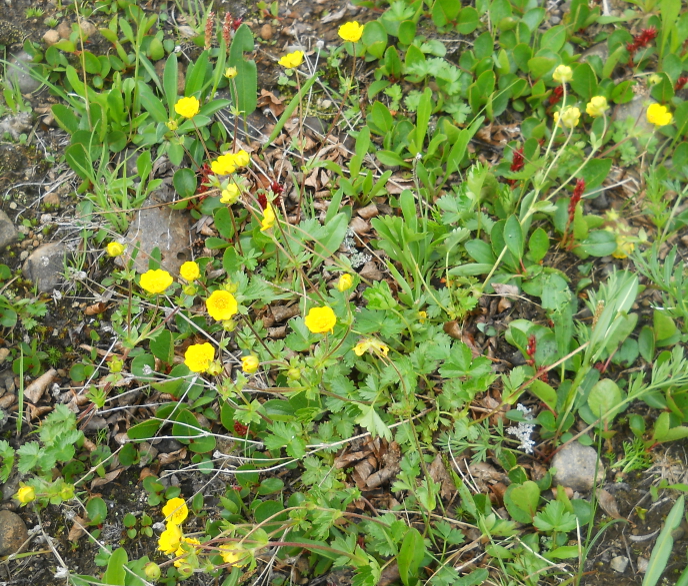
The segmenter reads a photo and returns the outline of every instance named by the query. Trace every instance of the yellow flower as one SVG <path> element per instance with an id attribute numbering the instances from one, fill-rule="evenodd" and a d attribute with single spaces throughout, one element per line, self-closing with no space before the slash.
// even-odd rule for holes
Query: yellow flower
<path id="1" fill-rule="evenodd" d="M 271 204 L 269 202 L 266 208 L 263 213 L 263 218 L 261 222 L 261 231 L 265 231 L 272 228 L 276 220 L 275 214 Z"/>
<path id="2" fill-rule="evenodd" d="M 586 112 L 592 117 L 597 117 L 602 116 L 609 106 L 606 97 L 602 96 L 594 96 L 586 106 Z"/>
<path id="3" fill-rule="evenodd" d="M 241 150 L 233 155 L 234 159 L 234 164 L 238 167 L 243 167 L 248 165 L 250 161 L 250 156 L 245 150 Z"/>
<path id="4" fill-rule="evenodd" d="M 346 41 L 355 42 L 359 41 L 363 33 L 363 28 L 358 22 L 355 21 L 346 23 L 339 28 L 338 33 L 341 38 Z"/>
<path id="5" fill-rule="evenodd" d="M 560 111 L 562 112 L 554 112 L 554 118 L 555 124 L 559 124 L 561 121 L 561 125 L 567 128 L 573 128 L 577 126 L 579 121 L 580 115 L 580 111 L 577 107 L 567 106 Z"/>
<path id="6" fill-rule="evenodd" d="M 155 270 L 150 270 L 142 274 L 140 280 L 140 285 L 143 289 L 152 294 L 162 293 L 172 284 L 173 280 L 172 276 L 167 271 L 160 269 Z"/>
<path id="7" fill-rule="evenodd" d="M 568 82 L 572 79 L 573 73 L 571 67 L 562 64 L 558 66 L 555 70 L 553 74 L 553 80 L 560 83 L 564 83 Z"/>
<path id="8" fill-rule="evenodd" d="M 235 183 L 229 183 L 226 188 L 222 190 L 221 195 L 220 202 L 229 205 L 233 205 L 237 201 L 239 197 L 240 191 L 238 187 Z"/>
<path id="9" fill-rule="evenodd" d="M 167 554 L 174 554 L 179 547 L 182 537 L 182 531 L 178 525 L 170 523 L 160 536 L 158 543 L 158 550 L 159 550 Z"/>
<path id="10" fill-rule="evenodd" d="M 191 261 L 187 261 L 181 265 L 180 270 L 180 274 L 187 282 L 191 282 L 199 278 L 200 274 L 200 270 L 199 265 L 195 262 Z"/>
<path id="11" fill-rule="evenodd" d="M 307 328 L 313 333 L 323 333 L 332 332 L 336 322 L 336 317 L 332 309 L 326 305 L 322 307 L 315 307 L 311 308 L 304 321 Z"/>
<path id="12" fill-rule="evenodd" d="M 227 175 L 233 173 L 236 169 L 236 164 L 234 155 L 230 154 L 220 155 L 217 160 L 211 162 L 211 168 L 213 172 L 217 175 Z"/>
<path id="13" fill-rule="evenodd" d="M 174 566 L 178 568 L 183 564 L 187 562 L 186 555 L 192 553 L 194 554 L 199 552 L 201 548 L 195 548 L 190 546 L 196 545 L 200 545 L 200 541 L 194 538 L 188 538 L 184 537 L 180 542 L 178 549 L 173 553 L 180 559 L 174 560 Z"/>
<path id="14" fill-rule="evenodd" d="M 258 358 L 252 354 L 248 356 L 243 356 L 241 359 L 243 372 L 250 374 L 255 373 L 258 369 L 260 362 Z"/>
<path id="15" fill-rule="evenodd" d="M 118 242 L 114 241 L 107 244 L 106 248 L 107 254 L 111 257 L 115 257 L 119 256 L 124 253 L 125 246 Z"/>
<path id="16" fill-rule="evenodd" d="M 653 103 L 648 107 L 646 115 L 648 121 L 658 127 L 659 127 L 671 124 L 673 116 L 666 107 L 656 103 Z"/>
<path id="17" fill-rule="evenodd" d="M 661 82 L 662 81 L 662 77 L 655 73 L 648 77 L 648 81 L 650 85 L 655 85 Z"/>
<path id="18" fill-rule="evenodd" d="M 345 273 L 339 279 L 337 283 L 336 287 L 338 291 L 343 292 L 351 288 L 353 284 L 353 276 Z"/>
<path id="19" fill-rule="evenodd" d="M 215 290 L 206 301 L 207 310 L 210 316 L 217 321 L 225 321 L 231 319 L 238 311 L 238 305 L 236 300 L 232 294 L 223 290 Z"/>
<path id="20" fill-rule="evenodd" d="M 163 508 L 162 512 L 168 525 L 181 525 L 188 516 L 188 509 L 184 499 L 176 497 L 169 500 Z"/>
<path id="21" fill-rule="evenodd" d="M 232 79 L 236 77 L 238 73 L 236 67 L 228 67 L 226 70 L 224 75 L 229 79 Z"/>
<path id="22" fill-rule="evenodd" d="M 302 64 L 304 55 L 305 54 L 301 51 L 298 50 L 283 56 L 278 63 L 284 67 L 288 69 L 296 68 Z"/>
<path id="23" fill-rule="evenodd" d="M 177 130 L 178 129 L 178 125 L 176 121 L 171 119 L 169 121 L 165 123 L 165 124 L 169 130 L 173 132 Z"/>
<path id="24" fill-rule="evenodd" d="M 635 246 L 634 242 L 629 240 L 626 236 L 618 233 L 616 239 L 617 243 L 617 247 L 616 251 L 612 255 L 612 256 L 619 259 L 623 259 L 628 257 L 634 250 Z"/>
<path id="25" fill-rule="evenodd" d="M 185 352 L 184 363 L 192 372 L 198 373 L 207 371 L 211 364 L 214 358 L 214 349 L 212 345 L 206 342 L 206 343 L 190 345 Z"/>
<path id="26" fill-rule="evenodd" d="M 419 311 L 417 315 L 418 319 L 421 324 L 425 323 L 427 319 L 427 312 L 425 311 Z"/>
<path id="27" fill-rule="evenodd" d="M 25 485 L 21 485 L 17 493 L 14 498 L 15 498 L 23 505 L 27 504 L 33 501 L 36 497 L 34 488 L 30 486 Z"/>
<path id="28" fill-rule="evenodd" d="M 196 97 L 192 96 L 190 97 L 185 97 L 178 100 L 174 108 L 176 113 L 180 115 L 185 118 L 190 119 L 194 117 L 198 113 L 200 108 L 200 102 Z"/>
<path id="29" fill-rule="evenodd" d="M 241 559 L 246 557 L 246 552 L 237 544 L 228 544 L 219 546 L 220 553 L 224 563 L 236 566 L 242 566 L 247 562 Z"/>
<path id="30" fill-rule="evenodd" d="M 378 341 L 373 339 L 368 338 L 361 341 L 354 347 L 354 351 L 357 356 L 362 356 L 365 352 L 369 351 L 380 356 L 380 355 L 387 357 L 389 349 L 388 346 Z"/>

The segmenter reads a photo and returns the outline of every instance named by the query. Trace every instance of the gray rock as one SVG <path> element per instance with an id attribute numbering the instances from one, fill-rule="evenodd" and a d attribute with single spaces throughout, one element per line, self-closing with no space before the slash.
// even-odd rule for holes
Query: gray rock
<path id="1" fill-rule="evenodd" d="M 561 449 L 553 458 L 552 465 L 556 470 L 553 484 L 565 486 L 577 491 L 588 491 L 592 489 L 597 465 L 597 483 L 604 481 L 605 475 L 605 470 L 601 460 L 598 464 L 598 457 L 594 448 L 576 442 L 572 442 Z"/>
<path id="2" fill-rule="evenodd" d="M 655 129 L 654 125 L 647 121 L 646 112 L 649 105 L 657 101 L 648 96 L 636 95 L 631 101 L 623 104 L 619 104 L 614 108 L 612 117 L 614 121 L 618 120 L 623 121 L 630 117 L 634 122 L 637 129 L 645 133 L 652 133 Z"/>
<path id="3" fill-rule="evenodd" d="M 6 20 L 0 20 L 0 45 L 9 46 L 19 42 L 22 40 L 22 31 L 17 26 Z"/>
<path id="4" fill-rule="evenodd" d="M 0 209 L 0 249 L 14 242 L 17 237 L 17 231 L 14 225 L 8 216 Z"/>
<path id="5" fill-rule="evenodd" d="M 49 243 L 41 246 L 31 253 L 24 263 L 22 271 L 25 277 L 31 279 L 37 286 L 40 292 L 49 292 L 58 287 L 62 279 L 62 273 L 64 269 L 64 257 L 67 251 L 66 245 L 59 243 Z"/>
<path id="6" fill-rule="evenodd" d="M 125 253 L 115 259 L 116 264 L 123 267 L 129 260 L 131 255 L 138 245 L 139 251 L 135 261 L 135 268 L 138 273 L 147 272 L 149 258 L 154 248 L 158 247 L 161 253 L 161 266 L 172 274 L 177 274 L 181 265 L 191 259 L 190 244 L 190 231 L 193 221 L 189 214 L 182 210 L 174 210 L 167 206 L 149 207 L 156 203 L 149 199 L 143 205 L 143 209 L 139 210 L 131 223 L 128 231 L 123 240 L 126 245 Z"/>
<path id="7" fill-rule="evenodd" d="M 32 57 L 24 51 L 20 51 L 10 59 L 7 70 L 6 79 L 13 84 L 16 85 L 22 94 L 28 94 L 33 92 L 39 88 L 41 83 L 32 77 L 29 71 L 30 65 L 32 61 Z"/>
<path id="8" fill-rule="evenodd" d="M 602 42 L 594 45 L 589 48 L 581 54 L 581 61 L 588 61 L 589 57 L 594 56 L 598 56 L 604 63 L 608 58 L 609 54 L 608 47 L 606 42 Z"/>
<path id="9" fill-rule="evenodd" d="M 0 513 L 0 556 L 9 555 L 18 552 L 21 547 L 28 538 L 28 533 L 27 528 L 23 520 L 17 514 L 7 510 L 2 510 Z"/>
<path id="10" fill-rule="evenodd" d="M 610 562 L 610 568 L 619 573 L 624 573 L 627 568 L 629 564 L 629 559 L 624 556 L 615 556 Z"/>

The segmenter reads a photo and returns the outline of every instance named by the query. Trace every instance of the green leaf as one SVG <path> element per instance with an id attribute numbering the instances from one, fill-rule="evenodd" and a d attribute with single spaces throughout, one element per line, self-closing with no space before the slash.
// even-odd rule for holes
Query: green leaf
<path id="1" fill-rule="evenodd" d="M 598 159 L 596 158 L 589 161 L 585 168 L 581 171 L 581 175 L 586 184 L 586 190 L 588 191 L 602 184 L 603 180 L 608 177 L 612 162 L 612 158 L 602 159 Z"/>
<path id="2" fill-rule="evenodd" d="M 133 426 L 127 430 L 127 435 L 129 439 L 136 440 L 146 440 L 154 437 L 160 427 L 162 422 L 154 420 L 147 420 Z"/>
<path id="3" fill-rule="evenodd" d="M 619 406 L 623 399 L 623 395 L 617 384 L 612 379 L 602 379 L 593 386 L 588 397 L 588 405 L 593 414 L 597 417 L 601 417 L 606 416 L 605 421 L 611 421 L 616 414 L 616 407 Z"/>
<path id="4" fill-rule="evenodd" d="M 392 436 L 391 431 L 378 414 L 373 405 L 368 405 L 356 404 L 362 414 L 354 421 L 365 428 L 371 433 L 372 437 L 376 437 L 381 436 L 391 442 Z"/>
<path id="5" fill-rule="evenodd" d="M 421 562 L 425 555 L 424 539 L 417 529 L 411 526 L 405 535 L 397 558 L 397 562 L 401 579 L 405 586 L 414 586 L 418 581 L 418 572 Z"/>
<path id="6" fill-rule="evenodd" d="M 128 556 L 126 550 L 123 548 L 117 548 L 112 554 L 108 562 L 107 568 L 103 576 L 103 584 L 106 584 L 110 586 L 125 586 L 125 582 L 127 573 L 125 567 L 128 562 Z"/>
<path id="7" fill-rule="evenodd" d="M 580 255 L 588 255 L 597 257 L 601 257 L 610 255 L 617 250 L 617 246 L 616 237 L 614 233 L 604 230 L 591 231 L 589 235 L 585 240 L 580 241 L 573 251 Z"/>
<path id="8" fill-rule="evenodd" d="M 195 173 L 189 168 L 183 168 L 178 170 L 174 173 L 173 180 L 173 184 L 177 192 L 181 198 L 187 198 L 192 196 L 195 194 L 197 187 L 197 178 Z"/>
<path id="9" fill-rule="evenodd" d="M 233 79 L 234 84 L 230 84 L 230 89 L 235 105 L 244 116 L 248 116 L 254 112 L 257 106 L 257 69 L 255 61 L 247 59 L 245 54 L 254 52 L 254 38 L 249 26 L 242 24 L 236 31 L 231 43 L 228 64 L 237 69 L 237 76 Z"/>
<path id="10" fill-rule="evenodd" d="M 172 52 L 169 56 L 166 62 L 163 74 L 163 85 L 168 106 L 168 111 L 173 113 L 177 98 L 178 72 L 178 65 L 176 53 Z"/>
<path id="11" fill-rule="evenodd" d="M 507 220 L 504 227 L 504 239 L 506 247 L 514 256 L 518 260 L 522 259 L 524 248 L 524 240 L 523 233 L 520 222 L 515 215 L 511 215 Z"/>
<path id="12" fill-rule="evenodd" d="M 160 100 L 153 92 L 149 85 L 142 81 L 139 81 L 138 85 L 139 95 L 142 104 L 144 108 L 151 116 L 155 122 L 162 123 L 168 122 L 168 112 Z"/>
<path id="13" fill-rule="evenodd" d="M 91 525 L 98 525 L 102 523 L 107 516 L 107 506 L 104 500 L 99 497 L 94 497 L 87 502 L 86 506 L 86 510 L 88 514 L 89 521 Z"/>
<path id="14" fill-rule="evenodd" d="M 597 80 L 594 72 L 589 64 L 585 63 L 580 63 L 573 71 L 573 77 L 571 81 L 571 88 L 586 102 L 590 100 L 590 98 L 597 94 Z"/>
<path id="15" fill-rule="evenodd" d="M 556 410 L 557 402 L 557 394 L 554 388 L 548 384 L 538 379 L 532 382 L 528 390 L 541 400 L 549 407 L 553 410 Z"/>
<path id="16" fill-rule="evenodd" d="M 670 556 L 672 551 L 674 539 L 672 534 L 680 525 L 683 518 L 685 497 L 682 494 L 675 503 L 666 519 L 663 527 L 653 549 L 643 581 L 641 586 L 655 586 L 658 582 L 667 565 Z"/>
<path id="17" fill-rule="evenodd" d="M 550 243 L 549 238 L 545 230 L 541 228 L 537 228 L 531 235 L 528 243 L 530 256 L 534 262 L 539 263 L 546 255 L 549 249 L 549 245 Z"/>
<path id="18" fill-rule="evenodd" d="M 532 481 L 527 481 L 520 485 L 514 484 L 509 486 L 504 496 L 504 504 L 512 518 L 517 522 L 529 524 L 533 522 L 534 515 L 536 514 L 540 496 L 540 490 L 537 484 Z"/>
<path id="19" fill-rule="evenodd" d="M 677 335 L 678 329 L 673 319 L 664 310 L 655 309 L 653 313 L 653 328 L 656 342 L 658 346 L 666 345 L 666 341 L 670 340 Z"/>

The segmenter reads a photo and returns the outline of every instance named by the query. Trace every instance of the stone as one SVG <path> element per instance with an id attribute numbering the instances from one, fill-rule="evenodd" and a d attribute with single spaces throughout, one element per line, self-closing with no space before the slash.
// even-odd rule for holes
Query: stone
<path id="1" fill-rule="evenodd" d="M 148 270 L 150 256 L 154 248 L 159 248 L 161 255 L 161 267 L 174 275 L 178 273 L 181 265 L 192 258 L 189 248 L 190 241 L 189 234 L 193 221 L 188 212 L 181 210 L 174 210 L 167 206 L 155 206 L 154 200 L 148 199 L 137 213 L 131 223 L 128 231 L 122 241 L 126 245 L 125 253 L 114 260 L 118 266 L 124 266 L 129 260 L 131 254 L 138 245 L 139 251 L 135 261 L 135 268 L 137 272 L 142 273 Z"/>
<path id="2" fill-rule="evenodd" d="M 603 481 L 605 477 L 605 469 L 597 454 L 594 448 L 576 442 L 572 442 L 561 449 L 553 458 L 552 465 L 556 470 L 554 478 L 554 484 L 570 488 L 577 491 L 589 491 L 593 488 L 595 473 L 597 465 L 597 479 L 598 483 Z"/>
<path id="3" fill-rule="evenodd" d="M 26 525 L 19 515 L 7 510 L 2 510 L 0 513 L 0 556 L 4 556 L 17 553 L 22 546 L 28 539 L 28 531 Z"/>
<path id="4" fill-rule="evenodd" d="M 58 42 L 61 38 L 59 32 L 54 29 L 49 29 L 43 36 L 43 41 L 47 46 L 51 46 Z"/>
<path id="5" fill-rule="evenodd" d="M 646 573 L 649 565 L 649 559 L 645 557 L 639 556 L 636 561 L 637 571 L 639 573 Z"/>
<path id="6" fill-rule="evenodd" d="M 90 22 L 86 20 L 80 20 L 79 25 L 81 32 L 84 37 L 90 37 L 94 35 L 97 31 L 95 25 Z"/>
<path id="7" fill-rule="evenodd" d="M 39 88 L 41 84 L 38 80 L 31 76 L 29 64 L 32 62 L 32 58 L 29 54 L 22 50 L 10 58 L 5 79 L 17 87 L 22 94 L 28 94 L 33 92 Z"/>
<path id="8" fill-rule="evenodd" d="M 58 287 L 62 279 L 62 273 L 64 270 L 64 257 L 67 252 L 67 247 L 61 243 L 49 243 L 41 246 L 31 253 L 26 260 L 22 269 L 24 276 L 33 281 L 41 292 L 49 292 Z"/>
<path id="9" fill-rule="evenodd" d="M 21 29 L 12 23 L 6 20 L 0 20 L 0 45 L 9 46 L 21 42 L 23 37 Z"/>
<path id="10" fill-rule="evenodd" d="M 17 231 L 14 225 L 8 216 L 0 209 L 0 249 L 14 242 L 17 237 Z"/>
<path id="11" fill-rule="evenodd" d="M 592 46 L 582 53 L 581 57 L 581 61 L 588 62 L 589 57 L 593 56 L 597 56 L 601 59 L 603 63 L 608 59 L 609 53 L 608 46 L 606 42 L 602 42 L 604 43 L 599 43 Z"/>
<path id="12" fill-rule="evenodd" d="M 627 568 L 629 564 L 629 559 L 624 556 L 616 556 L 610 561 L 610 565 L 611 569 L 612 569 L 618 573 L 624 573 Z"/>
<path id="13" fill-rule="evenodd" d="M 72 31 L 71 25 L 68 21 L 64 20 L 57 26 L 57 31 L 62 39 L 69 39 Z"/>
<path id="14" fill-rule="evenodd" d="M 268 22 L 261 27 L 260 32 L 260 37 L 265 40 L 270 40 L 273 36 L 273 31 L 272 27 Z"/>
<path id="15" fill-rule="evenodd" d="M 635 122 L 635 131 L 639 131 L 645 133 L 652 133 L 655 129 L 654 125 L 647 121 L 646 114 L 648 106 L 652 103 L 656 103 L 656 100 L 648 96 L 636 95 L 632 100 L 626 103 L 616 105 L 614 108 L 612 118 L 615 121 L 624 121 L 629 117 Z"/>

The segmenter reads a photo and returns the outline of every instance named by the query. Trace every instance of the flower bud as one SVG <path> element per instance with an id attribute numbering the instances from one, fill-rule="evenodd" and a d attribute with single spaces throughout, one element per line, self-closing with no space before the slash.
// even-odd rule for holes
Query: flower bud
<path id="1" fill-rule="evenodd" d="M 161 569 L 159 565 L 154 562 L 149 562 L 144 568 L 144 572 L 147 579 L 151 581 L 156 581 L 160 578 L 161 574 Z"/>

